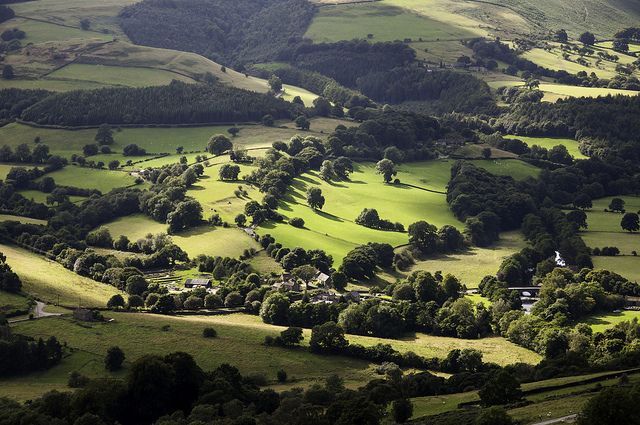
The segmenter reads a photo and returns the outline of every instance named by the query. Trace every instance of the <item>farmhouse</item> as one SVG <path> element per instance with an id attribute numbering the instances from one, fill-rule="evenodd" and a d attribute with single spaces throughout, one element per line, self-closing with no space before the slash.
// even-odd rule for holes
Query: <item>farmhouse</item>
<path id="1" fill-rule="evenodd" d="M 326 274 L 319 271 L 313 279 L 313 280 L 318 286 L 322 286 L 326 287 L 331 283 L 330 278 L 330 276 Z"/>
<path id="2" fill-rule="evenodd" d="M 185 280 L 184 287 L 187 288 L 191 289 L 198 288 L 206 288 L 208 289 L 212 287 L 211 279 L 203 278 L 190 278 Z"/>
<path id="3" fill-rule="evenodd" d="M 284 292 L 288 291 L 292 291 L 299 292 L 301 289 L 300 283 L 296 279 L 294 276 L 289 273 L 283 273 L 281 281 L 277 282 L 272 285 L 272 289 Z"/>

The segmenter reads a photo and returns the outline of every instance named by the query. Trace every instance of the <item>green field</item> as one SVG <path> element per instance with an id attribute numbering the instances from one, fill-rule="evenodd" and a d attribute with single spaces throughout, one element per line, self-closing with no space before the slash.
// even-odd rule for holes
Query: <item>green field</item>
<path id="1" fill-rule="evenodd" d="M 579 151 L 579 144 L 576 140 L 572 139 L 542 137 L 533 137 L 523 136 L 509 135 L 504 138 L 514 139 L 518 139 L 524 142 L 530 147 L 536 145 L 547 149 L 551 149 L 555 146 L 562 145 L 566 147 L 570 155 L 571 155 L 576 159 L 584 159 L 588 158 Z"/>
<path id="2" fill-rule="evenodd" d="M 638 91 L 619 89 L 613 89 L 602 87 L 586 87 L 552 83 L 541 82 L 539 88 L 544 93 L 543 101 L 552 102 L 569 97 L 595 97 L 611 95 L 619 95 L 638 96 Z M 516 87 L 525 85 L 522 80 L 501 80 L 488 81 L 489 86 L 495 89 L 502 87 Z"/>
<path id="3" fill-rule="evenodd" d="M 46 225 L 48 221 L 44 220 L 36 219 L 32 218 L 6 214 L 0 214 L 0 221 L 17 221 L 24 224 L 33 224 Z"/>
<path id="4" fill-rule="evenodd" d="M 588 319 L 583 322 L 589 324 L 594 332 L 602 332 L 612 327 L 621 322 L 628 321 L 635 319 L 640 319 L 640 311 L 634 310 L 624 310 L 620 312 L 613 312 L 604 314 L 600 314 L 589 317 Z"/>
<path id="5" fill-rule="evenodd" d="M 424 260 L 418 260 L 415 265 L 408 270 L 407 274 L 417 270 L 423 270 L 433 272 L 438 270 L 443 272 L 452 274 L 458 278 L 470 289 L 476 288 L 484 276 L 496 274 L 500 265 L 505 258 L 519 251 L 527 245 L 525 240 L 520 232 L 515 231 L 513 232 L 505 232 L 500 235 L 500 240 L 490 247 L 485 248 L 473 247 L 466 251 L 461 253 L 451 254 Z"/>
<path id="6" fill-rule="evenodd" d="M 3 291 L 0 291 L 0 314 L 8 315 L 12 315 L 18 311 L 27 311 L 30 306 L 29 299 L 21 294 L 16 294 Z"/>
<path id="7" fill-rule="evenodd" d="M 17 192 L 26 198 L 31 200 L 35 202 L 46 204 L 46 199 L 50 194 L 35 190 L 22 190 Z M 86 199 L 85 197 L 77 196 L 70 196 L 69 198 L 72 203 L 79 202 Z"/>
<path id="8" fill-rule="evenodd" d="M 602 269 L 611 270 L 634 282 L 640 282 L 640 257 L 632 256 L 621 256 L 609 257 L 595 256 L 591 258 L 595 269 Z"/>
<path id="9" fill-rule="evenodd" d="M 279 212 L 287 218 L 300 217 L 305 220 L 305 229 L 297 229 L 286 223 L 266 223 L 260 227 L 260 234 L 270 233 L 279 242 L 288 247 L 303 246 L 310 249 L 323 249 L 333 256 L 335 263 L 339 264 L 344 255 L 356 246 L 374 241 L 390 244 L 394 246 L 406 244 L 408 240 L 406 233 L 375 230 L 353 223 L 357 216 L 363 208 L 376 208 L 381 216 L 394 222 L 400 222 L 407 226 L 416 221 L 423 219 L 438 226 L 446 224 L 461 225 L 448 209 L 445 195 L 403 185 L 385 184 L 380 175 L 375 174 L 374 164 L 362 163 L 355 166 L 356 171 L 350 176 L 350 181 L 328 183 L 320 179 L 315 172 L 308 173 L 296 179 L 289 194 L 279 208 Z M 322 211 L 315 211 L 307 206 L 305 195 L 307 189 L 314 185 L 321 189 L 326 200 Z M 410 175 L 410 171 L 400 172 L 397 177 L 403 180 Z M 421 175 L 411 175 L 414 181 L 421 179 Z"/>
<path id="10" fill-rule="evenodd" d="M 252 247 L 258 249 L 258 244 L 245 233 L 234 226 L 230 228 L 203 226 L 187 230 L 171 236 L 174 242 L 193 258 L 201 253 L 212 256 L 237 257 L 242 254 L 245 249 Z M 108 228 L 113 238 L 124 234 L 131 240 L 136 240 L 148 234 L 166 233 L 167 225 L 153 220 L 141 214 L 137 214 L 118 219 L 102 227 Z"/>
<path id="11" fill-rule="evenodd" d="M 94 281 L 76 274 L 69 270 L 65 269 L 62 265 L 26 250 L 13 246 L 2 244 L 0 250 L 7 258 L 7 262 L 20 277 L 23 284 L 22 290 L 38 299 L 50 303 L 71 306 L 91 306 L 104 307 L 111 296 L 120 292 L 112 286 Z"/>
<path id="12" fill-rule="evenodd" d="M 135 185 L 135 178 L 126 172 L 120 171 L 114 171 L 103 169 L 98 169 L 69 165 L 60 170 L 49 173 L 45 176 L 52 177 L 57 185 L 68 186 L 90 189 L 96 189 L 105 194 L 115 188 L 125 187 Z"/>
<path id="13" fill-rule="evenodd" d="M 476 160 L 470 161 L 475 165 L 486 170 L 495 175 L 510 176 L 517 180 L 522 180 L 528 177 L 537 177 L 541 170 L 538 168 L 526 162 L 515 159 L 508 159 L 506 160 Z"/>
<path id="14" fill-rule="evenodd" d="M 14 331 L 34 337 L 55 335 L 71 347 L 80 349 L 54 368 L 44 373 L 14 380 L 0 381 L 0 394 L 24 400 L 54 388 L 63 389 L 70 371 L 78 370 L 90 376 L 103 376 L 103 369 L 94 365 L 100 364 L 108 346 L 119 345 L 127 356 L 126 364 L 145 354 L 163 354 L 179 348 L 193 355 L 200 366 L 209 371 L 224 361 L 238 366 L 243 374 L 263 373 L 271 383 L 275 383 L 275 372 L 281 368 L 286 370 L 293 384 L 297 386 L 307 386 L 333 373 L 338 373 L 350 387 L 360 386 L 374 377 L 372 366 L 364 361 L 336 356 L 316 356 L 304 350 L 292 350 L 263 346 L 265 335 L 275 335 L 284 328 L 262 323 L 259 317 L 240 314 L 224 316 L 165 316 L 125 313 L 109 313 L 115 321 L 108 323 L 80 324 L 69 318 L 52 318 L 15 324 Z M 419 354 L 446 355 L 449 348 L 463 348 L 473 346 L 485 352 L 485 358 L 505 364 L 511 361 L 537 362 L 540 358 L 533 353 L 509 343 L 501 338 L 492 338 L 476 341 L 420 335 L 415 340 L 399 341 L 350 336 L 350 340 L 366 345 L 371 345 L 381 342 L 390 343 L 400 351 L 412 350 Z M 212 325 L 218 332 L 219 337 L 215 339 L 201 338 L 202 328 Z M 305 340 L 302 344 L 308 344 L 310 331 L 305 329 Z M 169 324 L 169 329 L 164 331 L 160 328 Z"/>
<path id="15" fill-rule="evenodd" d="M 369 34 L 373 34 L 372 41 L 378 42 L 411 39 L 415 41 L 421 40 L 458 39 L 474 36 L 472 32 L 459 28 L 454 25 L 432 19 L 424 15 L 420 15 L 402 7 L 395 5 L 393 1 L 382 0 L 378 2 L 349 5 L 327 6 L 320 8 L 305 36 L 317 42 L 334 42 L 342 40 L 366 39 Z"/>
<path id="16" fill-rule="evenodd" d="M 47 77 L 49 79 L 79 81 L 86 81 L 104 85 L 138 87 L 166 85 L 173 80 L 177 80 L 185 82 L 196 82 L 190 78 L 184 76 L 173 72 L 163 70 L 124 66 L 112 66 L 81 64 L 71 64 L 54 72 Z"/>
<path id="17" fill-rule="evenodd" d="M 94 39 L 97 41 L 109 41 L 113 39 L 113 35 L 84 31 L 79 28 L 72 28 L 50 23 L 20 18 L 15 18 L 0 24 L 0 32 L 9 29 L 18 28 L 26 33 L 26 37 L 21 42 L 22 46 L 31 43 L 35 44 L 56 41 L 64 41 L 80 39 Z"/>
<path id="18" fill-rule="evenodd" d="M 620 224 L 623 214 L 612 212 L 604 212 L 604 209 L 608 207 L 613 197 L 607 197 L 594 200 L 592 209 L 587 210 L 587 219 L 588 227 L 587 232 L 606 232 L 627 233 L 621 228 Z M 635 212 L 640 211 L 640 197 L 625 195 L 615 196 L 625 201 L 625 208 L 627 212 Z M 601 241 L 602 245 L 610 242 Z M 620 235 L 615 236 L 619 237 Z"/>
<path id="19" fill-rule="evenodd" d="M 15 167 L 20 167 L 28 169 L 31 169 L 35 167 L 27 164 L 16 164 L 0 163 L 0 179 L 5 180 L 10 170 Z"/>
<path id="20" fill-rule="evenodd" d="M 231 126 L 226 126 L 142 128 L 124 128 L 114 131 L 114 143 L 110 148 L 115 152 L 121 152 L 124 146 L 134 143 L 143 148 L 149 153 L 175 153 L 177 147 L 183 146 L 185 152 L 204 150 L 210 137 L 216 134 L 227 134 L 227 129 Z M 5 144 L 14 148 L 20 144 L 27 143 L 32 149 L 34 137 L 40 137 L 42 142 L 50 148 L 51 153 L 69 157 L 74 153 L 81 154 L 83 145 L 93 143 L 97 129 L 67 130 L 38 128 L 16 123 L 11 123 L 0 128 L 0 139 Z M 290 128 L 268 127 L 257 125 L 239 125 L 240 133 L 232 140 L 234 146 L 248 149 L 272 146 L 273 141 L 286 141 L 298 134 L 326 137 L 341 123 L 349 123 L 345 121 L 325 118 L 311 119 L 311 127 L 309 131 L 303 133 L 299 130 L 295 129 L 293 123 L 286 123 Z M 144 157 L 130 157 L 135 161 Z"/>

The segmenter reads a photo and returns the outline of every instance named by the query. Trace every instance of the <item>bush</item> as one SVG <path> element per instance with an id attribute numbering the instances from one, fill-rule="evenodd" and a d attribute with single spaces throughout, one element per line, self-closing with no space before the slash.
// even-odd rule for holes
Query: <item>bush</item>
<path id="1" fill-rule="evenodd" d="M 110 371 L 116 371 L 120 369 L 125 358 L 124 352 L 117 346 L 112 346 L 114 347 L 109 348 L 105 357 L 105 368 Z"/>
<path id="2" fill-rule="evenodd" d="M 283 383 L 287 381 L 287 373 L 285 370 L 281 369 L 277 371 L 277 381 Z"/>
<path id="3" fill-rule="evenodd" d="M 208 327 L 203 329 L 203 337 L 208 338 L 216 338 L 217 336 L 217 332 L 214 328 Z"/>
<path id="4" fill-rule="evenodd" d="M 303 228 L 305 224 L 305 223 L 303 219 L 298 217 L 294 217 L 289 220 L 289 224 L 290 224 L 295 227 L 299 228 Z"/>

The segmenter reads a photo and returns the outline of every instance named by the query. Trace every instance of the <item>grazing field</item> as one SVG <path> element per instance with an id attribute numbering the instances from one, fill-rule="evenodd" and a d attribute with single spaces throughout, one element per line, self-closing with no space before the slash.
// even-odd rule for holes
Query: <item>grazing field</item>
<path id="1" fill-rule="evenodd" d="M 614 212 L 604 212 L 604 209 L 608 207 L 611 201 L 614 197 L 607 197 L 594 200 L 592 209 L 587 211 L 588 232 L 607 232 L 628 233 L 622 230 L 620 225 L 623 214 Z M 640 211 L 640 197 L 625 195 L 615 197 L 625 200 L 625 208 L 627 212 L 635 212 Z M 605 244 L 605 241 L 600 242 Z"/>
<path id="2" fill-rule="evenodd" d="M 24 312 L 29 311 L 30 303 L 28 298 L 21 294 L 16 294 L 4 291 L 0 291 L 0 315 L 11 316 L 18 312 Z"/>
<path id="3" fill-rule="evenodd" d="M 26 198 L 31 200 L 35 202 L 46 204 L 46 199 L 50 194 L 35 190 L 22 190 L 17 192 Z M 80 202 L 86 199 L 85 197 L 77 196 L 70 196 L 69 199 L 72 203 Z"/>
<path id="4" fill-rule="evenodd" d="M 640 311 L 634 310 L 622 310 L 624 311 L 594 315 L 583 321 L 590 325 L 592 330 L 595 332 L 602 332 L 614 326 L 619 323 L 626 321 L 630 321 L 634 319 L 640 319 Z"/>
<path id="5" fill-rule="evenodd" d="M 15 246 L 2 244 L 0 250 L 7 258 L 7 262 L 20 277 L 23 284 L 22 290 L 37 299 L 50 303 L 71 306 L 104 307 L 111 296 L 121 292 L 109 285 L 100 283 L 85 277 L 76 274 L 57 263 L 31 252 Z"/>
<path id="6" fill-rule="evenodd" d="M 47 221 L 45 220 L 36 219 L 32 218 L 6 214 L 0 214 L 0 221 L 17 221 L 24 224 L 33 224 L 46 225 Z"/>
<path id="7" fill-rule="evenodd" d="M 460 253 L 445 255 L 424 260 L 419 260 L 408 270 L 407 274 L 419 270 L 423 270 L 432 272 L 440 270 L 444 273 L 450 273 L 460 279 L 460 281 L 470 289 L 477 288 L 482 278 L 488 275 L 495 275 L 498 270 L 500 265 L 505 258 L 520 251 L 527 245 L 522 234 L 518 231 L 501 233 L 499 241 L 490 247 L 485 248 L 473 247 L 467 251 Z"/>
<path id="8" fill-rule="evenodd" d="M 470 161 L 475 165 L 486 170 L 495 175 L 510 176 L 517 180 L 522 180 L 528 177 L 537 177 L 541 170 L 538 168 L 526 162 L 517 159 L 495 160 L 476 160 Z"/>
<path id="9" fill-rule="evenodd" d="M 595 256 L 591 258 L 595 269 L 601 269 L 612 270 L 626 278 L 632 281 L 640 283 L 640 257 L 634 256 L 621 256 L 609 257 Z"/>
<path id="10" fill-rule="evenodd" d="M 566 147 L 570 155 L 571 155 L 576 159 L 584 159 L 588 158 L 579 151 L 579 143 L 574 139 L 539 137 L 534 137 L 509 135 L 505 138 L 518 139 L 524 142 L 530 147 L 536 145 L 547 149 L 551 149 L 555 146 L 562 145 Z"/>
<path id="11" fill-rule="evenodd" d="M 406 244 L 408 240 L 406 233 L 376 230 L 355 224 L 354 220 L 364 208 L 376 208 L 381 217 L 407 226 L 416 221 L 423 219 L 438 226 L 446 224 L 461 226 L 449 210 L 444 193 L 435 193 L 405 185 L 384 184 L 381 176 L 376 174 L 374 164 L 370 163 L 355 164 L 355 171 L 350 177 L 350 181 L 325 182 L 313 171 L 296 179 L 289 194 L 281 204 L 279 212 L 287 218 L 300 217 L 305 221 L 305 229 L 297 229 L 286 223 L 266 223 L 260 227 L 260 234 L 270 233 L 279 242 L 288 247 L 302 246 L 312 249 L 323 249 L 333 256 L 336 264 L 340 263 L 345 254 L 356 246 L 372 241 L 386 243 L 396 246 Z M 306 190 L 313 185 L 320 188 L 326 201 L 322 211 L 315 211 L 306 205 Z M 418 181 L 424 175 L 410 174 L 415 167 L 402 168 L 397 177 L 404 181 L 407 176 L 412 175 L 408 180 Z M 442 184 L 443 179 L 440 175 L 436 180 Z"/>
<path id="12" fill-rule="evenodd" d="M 127 66 L 112 66 L 81 64 L 70 64 L 50 74 L 47 78 L 54 79 L 93 82 L 99 84 L 118 86 L 140 87 L 151 86 L 167 85 L 173 80 L 177 80 L 189 83 L 196 82 L 192 79 L 169 71 Z"/>
<path id="13" fill-rule="evenodd" d="M 0 163 L 0 179 L 5 180 L 10 170 L 15 167 L 20 167 L 28 169 L 32 169 L 36 166 L 25 165 L 27 164 L 16 164 L 4 163 Z"/>
<path id="14" fill-rule="evenodd" d="M 620 95 L 637 96 L 639 92 L 631 90 L 604 88 L 606 87 L 584 87 L 553 83 L 541 82 L 538 89 L 544 93 L 543 101 L 552 102 L 569 97 L 595 97 L 611 95 Z M 495 79 L 497 80 L 487 82 L 491 88 L 496 89 L 503 87 L 515 87 L 524 85 L 523 80 L 511 80 Z"/>
<path id="15" fill-rule="evenodd" d="M 134 143 L 151 153 L 175 153 L 177 147 L 183 146 L 185 152 L 194 151 L 204 151 L 210 136 L 217 134 L 226 134 L 230 125 L 213 125 L 215 126 L 183 127 L 116 128 L 113 135 L 115 143 L 110 148 L 115 152 L 121 152 L 125 145 Z M 74 153 L 81 154 L 83 145 L 93 143 L 97 129 L 65 130 L 33 127 L 16 123 L 10 123 L 0 129 L 0 139 L 13 148 L 23 143 L 28 143 L 32 149 L 35 137 L 40 137 L 43 144 L 49 146 L 51 153 L 69 157 Z M 311 135 L 324 138 L 340 124 L 354 125 L 347 121 L 324 118 L 311 119 L 311 130 L 303 132 L 295 128 L 294 123 L 277 123 L 281 126 L 288 125 L 288 128 L 272 127 L 265 127 L 261 125 L 239 124 L 240 131 L 237 136 L 232 138 L 235 147 L 249 149 L 268 147 L 275 141 L 287 141 L 295 135 Z M 130 157 L 135 161 L 142 157 Z M 4 172 L 4 168 L 0 168 L 0 172 Z M 7 166 L 7 173 L 11 166 Z"/>
<path id="16" fill-rule="evenodd" d="M 113 189 L 135 185 L 135 178 L 126 172 L 92 168 L 69 165 L 60 170 L 46 174 L 47 177 L 52 177 L 57 185 L 78 187 L 88 189 L 97 189 L 103 193 L 107 193 Z"/>
<path id="17" fill-rule="evenodd" d="M 488 148 L 491 150 L 491 154 L 490 158 L 495 159 L 513 159 L 518 158 L 516 154 L 506 151 L 498 149 L 487 144 L 466 144 L 454 152 L 453 156 L 457 157 L 461 157 L 467 159 L 477 159 L 479 158 L 484 159 L 482 154 L 484 149 Z"/>
<path id="18" fill-rule="evenodd" d="M 76 369 L 90 376 L 103 376 L 102 368 L 92 368 L 92 358 L 100 363 L 108 347 L 115 345 L 121 346 L 127 357 L 125 367 L 140 356 L 147 354 L 164 354 L 179 349 L 190 353 L 205 370 L 211 370 L 221 363 L 227 362 L 238 366 L 243 374 L 263 373 L 269 382 L 274 384 L 276 371 L 282 368 L 287 371 L 292 383 L 298 386 L 307 386 L 334 373 L 339 374 L 350 387 L 358 386 L 375 377 L 371 365 L 364 361 L 336 356 L 318 356 L 302 350 L 263 346 L 264 336 L 275 335 L 284 328 L 262 323 L 260 317 L 240 314 L 221 316 L 164 316 L 128 313 L 108 313 L 115 320 L 110 323 L 80 324 L 66 317 L 19 323 L 14 326 L 14 331 L 34 337 L 55 335 L 71 347 L 80 349 L 54 368 L 42 375 L 37 384 L 30 378 L 32 385 L 26 388 L 18 384 L 24 378 L 2 381 L 0 394 L 24 399 L 25 395 L 33 396 L 48 390 L 54 385 L 63 386 L 67 379 L 67 373 Z M 412 341 L 383 340 L 376 338 L 349 336 L 349 340 L 366 345 L 372 345 L 382 342 L 391 344 L 400 351 L 412 350 L 419 354 L 445 356 L 451 348 L 476 347 L 485 353 L 485 360 L 492 359 L 502 364 L 517 361 L 536 363 L 540 360 L 536 354 L 511 344 L 500 338 L 490 338 L 477 341 L 419 335 Z M 206 339 L 201 336 L 203 328 L 212 325 L 218 332 L 218 338 Z M 310 331 L 306 329 L 304 345 L 308 344 Z"/>
<path id="19" fill-rule="evenodd" d="M 15 18 L 0 24 L 0 32 L 9 29 L 18 28 L 26 33 L 25 37 L 21 42 L 22 46 L 31 43 L 35 44 L 56 41 L 65 41 L 77 39 L 94 39 L 97 41 L 109 41 L 113 39 L 113 35 L 84 31 L 78 27 L 73 28 L 50 23 L 21 18 Z"/>
<path id="20" fill-rule="evenodd" d="M 218 256 L 239 257 L 245 249 L 252 248 L 258 249 L 259 245 L 243 231 L 235 227 L 226 228 L 204 225 L 171 235 L 173 241 L 185 251 L 192 258 L 200 254 Z M 141 214 L 137 214 L 118 219 L 103 226 L 108 229 L 113 237 L 125 235 L 131 240 L 136 240 L 148 234 L 166 233 L 167 225 L 153 220 Z"/>
<path id="21" fill-rule="evenodd" d="M 391 41 L 409 39 L 416 41 L 420 40 L 457 39 L 474 36 L 472 32 L 466 30 L 444 22 L 438 21 L 397 6 L 392 2 L 383 0 L 379 2 L 346 5 L 328 6 L 320 8 L 305 36 L 317 42 L 334 42 L 342 40 L 366 39 L 368 35 L 373 34 L 371 40 L 375 42 Z"/>

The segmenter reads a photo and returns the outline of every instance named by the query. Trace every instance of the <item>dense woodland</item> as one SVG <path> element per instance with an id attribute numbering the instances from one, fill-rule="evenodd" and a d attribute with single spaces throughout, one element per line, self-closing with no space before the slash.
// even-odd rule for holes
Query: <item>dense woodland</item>
<path id="1" fill-rule="evenodd" d="M 201 0 L 194 1 L 176 0 L 146 0 L 124 8 L 120 14 L 119 21 L 124 31 L 131 40 L 137 44 L 199 53 L 214 60 L 242 69 L 244 64 L 275 60 L 286 54 L 291 44 L 301 39 L 315 12 L 315 7 L 308 2 L 301 0 L 281 0 L 273 1 L 259 0 L 223 1 Z"/>

